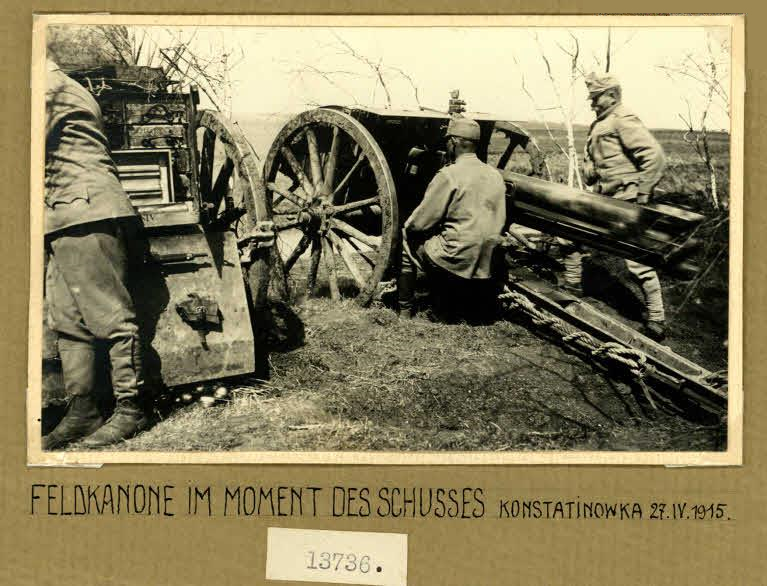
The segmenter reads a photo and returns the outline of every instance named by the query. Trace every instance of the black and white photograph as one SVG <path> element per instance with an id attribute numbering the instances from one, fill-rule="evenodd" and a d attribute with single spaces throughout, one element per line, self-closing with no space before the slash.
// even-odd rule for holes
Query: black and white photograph
<path id="1" fill-rule="evenodd" d="M 36 17 L 32 65 L 31 287 L 27 454 L 31 463 L 167 462 L 739 464 L 742 412 L 743 20 L 736 17 L 144 17 L 49 15 Z"/>

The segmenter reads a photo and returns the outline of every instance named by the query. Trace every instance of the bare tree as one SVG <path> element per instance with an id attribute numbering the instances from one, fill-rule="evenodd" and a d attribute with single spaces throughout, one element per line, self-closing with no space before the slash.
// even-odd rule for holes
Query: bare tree
<path id="1" fill-rule="evenodd" d="M 332 30 L 334 42 L 322 47 L 331 50 L 336 54 L 347 58 L 349 64 L 342 69 L 328 70 L 306 62 L 293 63 L 292 73 L 301 79 L 307 75 L 321 79 L 334 88 L 347 95 L 355 105 L 365 102 L 349 88 L 349 81 L 353 79 L 362 80 L 369 80 L 372 84 L 370 88 L 370 103 L 375 103 L 376 97 L 379 87 L 383 91 L 386 108 L 392 108 L 395 104 L 396 99 L 392 86 L 395 81 L 404 80 L 410 87 L 413 93 L 413 97 L 419 109 L 424 110 L 428 109 L 421 104 L 418 86 L 412 76 L 401 68 L 384 63 L 383 58 L 373 59 L 361 52 L 339 34 Z"/>
<path id="2" fill-rule="evenodd" d="M 564 154 L 568 161 L 567 182 L 571 187 L 583 188 L 579 165 L 580 159 L 575 143 L 574 122 L 578 112 L 577 91 L 578 84 L 582 81 L 586 73 L 584 64 L 583 45 L 582 41 L 573 31 L 567 30 L 567 41 L 555 42 L 556 47 L 565 59 L 567 70 L 560 65 L 556 65 L 556 51 L 545 47 L 537 33 L 532 33 L 535 42 L 551 89 L 552 103 L 541 107 L 538 100 L 527 88 L 525 74 L 515 57 L 514 61 L 520 71 L 522 90 L 531 102 L 539 119 L 543 122 L 555 146 Z M 597 70 L 608 71 L 614 64 L 616 55 L 632 40 L 634 33 L 628 34 L 620 45 L 616 44 L 612 29 L 608 28 L 603 53 L 597 54 L 596 48 L 592 47 L 591 57 Z M 547 111 L 557 111 L 566 132 L 566 145 L 555 140 L 549 124 L 543 115 Z"/>
<path id="3" fill-rule="evenodd" d="M 685 125 L 686 131 L 683 139 L 692 147 L 705 166 L 708 176 L 706 193 L 714 209 L 719 210 L 722 206 L 721 195 L 716 166 L 717 162 L 712 152 L 709 136 L 711 119 L 716 111 L 724 114 L 729 121 L 730 110 L 729 93 L 726 88 L 729 77 L 729 44 L 725 41 L 717 42 L 710 33 L 706 35 L 706 53 L 702 55 L 687 54 L 680 62 L 669 65 L 657 65 L 658 69 L 662 70 L 673 82 L 684 87 L 683 98 L 687 107 L 685 112 L 677 114 Z"/>
<path id="4" fill-rule="evenodd" d="M 216 109 L 231 118 L 233 86 L 230 73 L 245 57 L 242 46 L 231 46 L 223 36 L 220 41 L 206 51 L 196 43 L 197 28 L 184 35 L 166 29 L 167 34 L 173 41 L 165 47 L 159 49 L 163 66 L 168 76 L 179 81 L 183 85 L 195 84 Z"/>
<path id="5" fill-rule="evenodd" d="M 548 134 L 551 141 L 564 156 L 568 157 L 568 151 L 556 138 L 549 123 L 543 115 L 544 111 L 558 109 L 554 106 L 548 107 L 540 107 L 535 97 L 530 91 L 527 86 L 526 77 L 524 72 L 516 56 L 517 55 L 513 55 L 513 59 L 520 73 L 520 82 L 522 91 L 528 98 L 533 106 L 537 118 L 539 123 L 543 124 Z"/>
<path id="6" fill-rule="evenodd" d="M 575 102 L 575 83 L 583 77 L 584 73 L 580 63 L 580 43 L 578 39 L 573 33 L 569 31 L 570 42 L 569 47 L 556 43 L 560 50 L 567 56 L 569 68 L 567 81 L 564 88 L 567 93 L 567 101 L 563 97 L 559 80 L 554 72 L 550 61 L 537 33 L 532 33 L 542 61 L 556 102 L 552 109 L 558 110 L 566 130 L 567 144 L 565 148 L 555 141 L 559 149 L 566 155 L 568 162 L 568 175 L 567 182 L 569 186 L 582 189 L 583 185 L 579 169 L 579 160 L 575 144 L 574 131 L 573 127 L 576 109 Z M 536 110 L 541 111 L 531 94 L 523 88 L 525 92 L 532 100 Z"/>
<path id="7" fill-rule="evenodd" d="M 47 50 L 48 56 L 61 65 L 72 64 L 79 64 L 85 67 L 94 67 L 104 63 L 113 62 L 122 62 L 122 58 L 115 50 L 113 46 L 104 37 L 98 27 L 69 25 L 50 25 L 46 32 Z"/>
<path id="8" fill-rule="evenodd" d="M 208 99 L 213 107 L 231 117 L 233 86 L 230 72 L 245 58 L 242 47 L 232 47 L 223 36 L 220 42 L 207 48 L 197 41 L 197 29 L 177 31 L 118 25 L 101 25 L 97 26 L 62 26 L 50 27 L 48 33 L 48 52 L 57 62 L 90 67 L 112 64 L 161 68 L 167 78 L 176 81 L 180 88 L 195 84 Z"/>
<path id="9" fill-rule="evenodd" d="M 147 30 L 145 29 L 120 25 L 103 25 L 95 27 L 97 31 L 112 48 L 117 56 L 123 64 L 132 66 L 139 65 L 156 66 L 157 46 L 150 41 Z"/>

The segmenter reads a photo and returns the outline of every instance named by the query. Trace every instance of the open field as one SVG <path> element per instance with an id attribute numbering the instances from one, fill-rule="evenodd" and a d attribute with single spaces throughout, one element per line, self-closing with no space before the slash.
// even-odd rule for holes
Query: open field
<path id="1" fill-rule="evenodd" d="M 647 409 L 626 386 L 609 380 L 586 364 L 518 324 L 502 321 L 485 326 L 435 324 L 420 318 L 404 322 L 382 304 L 363 310 L 347 299 L 338 305 L 321 298 L 306 300 L 297 308 L 274 307 L 275 325 L 270 358 L 271 374 L 266 383 L 246 378 L 224 382 L 231 390 L 228 400 L 207 409 L 198 404 L 161 410 L 164 418 L 148 432 L 118 447 L 124 450 L 306 450 L 595 450 L 718 450 L 726 448 L 725 428 Z M 670 318 L 668 346 L 711 370 L 726 368 L 727 304 L 726 261 L 717 266 L 689 297 L 688 284 L 661 275 Z M 661 187 L 669 192 L 667 201 L 700 208 L 705 176 L 694 152 L 679 131 L 657 131 L 669 158 L 669 167 Z M 256 119 L 245 117 L 239 121 L 262 160 L 284 118 Z M 561 180 L 565 162 L 546 130 L 532 125 L 531 132 L 547 154 L 554 177 Z M 713 141 L 726 186 L 728 164 L 726 135 L 717 135 Z M 588 300 L 616 316 L 605 300 Z M 577 128 L 577 139 L 581 149 L 587 128 Z M 556 140 L 564 139 L 562 129 L 553 129 Z"/>

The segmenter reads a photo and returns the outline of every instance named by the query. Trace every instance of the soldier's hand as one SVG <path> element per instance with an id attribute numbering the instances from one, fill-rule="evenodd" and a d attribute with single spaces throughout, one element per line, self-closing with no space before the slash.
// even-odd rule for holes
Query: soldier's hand
<path id="1" fill-rule="evenodd" d="M 636 201 L 638 205 L 645 205 L 649 203 L 650 201 L 650 195 L 646 193 L 638 193 Z"/>
<path id="2" fill-rule="evenodd" d="M 622 189 L 617 192 L 614 197 L 624 201 L 635 202 L 639 203 L 638 200 L 639 194 L 638 187 L 635 183 L 625 184 Z"/>
<path id="3" fill-rule="evenodd" d="M 587 160 L 584 162 L 583 173 L 584 180 L 587 185 L 593 185 L 597 181 L 597 177 L 593 163 L 593 162 Z"/>

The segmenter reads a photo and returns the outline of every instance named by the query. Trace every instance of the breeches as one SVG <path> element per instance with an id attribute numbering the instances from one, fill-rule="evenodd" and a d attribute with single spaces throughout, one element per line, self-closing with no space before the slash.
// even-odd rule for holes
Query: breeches
<path id="1" fill-rule="evenodd" d="M 628 259 L 624 259 L 627 269 L 638 282 L 643 292 L 648 321 L 656 321 L 660 322 L 665 320 L 665 314 L 661 287 L 657 272 L 653 268 Z M 582 277 L 582 255 L 580 247 L 576 244 L 562 241 L 564 254 L 565 282 L 571 285 L 580 285 Z"/>
<path id="2" fill-rule="evenodd" d="M 644 294 L 648 321 L 656 321 L 661 322 L 665 320 L 665 313 L 660 282 L 656 271 L 652 268 L 626 258 L 625 262 L 629 271 L 639 282 L 642 288 Z"/>
<path id="3" fill-rule="evenodd" d="M 48 246 L 49 260 L 46 278 L 46 294 L 50 327 L 59 334 L 59 346 L 62 353 L 77 348 L 93 347 L 96 341 L 103 341 L 109 349 L 113 389 L 118 398 L 135 396 L 142 381 L 138 328 L 134 306 L 127 286 L 128 256 L 122 225 L 115 221 L 108 220 L 72 227 L 63 231 L 50 240 Z"/>
<path id="4" fill-rule="evenodd" d="M 497 296 L 499 292 L 497 282 L 492 279 L 465 279 L 455 275 L 433 263 L 425 252 L 423 244 L 407 247 L 403 245 L 400 274 L 398 281 L 400 309 L 413 311 L 416 279 L 418 271 L 424 273 L 428 282 L 432 308 L 442 318 L 448 320 L 455 318 L 483 321 L 494 316 L 497 309 Z"/>

